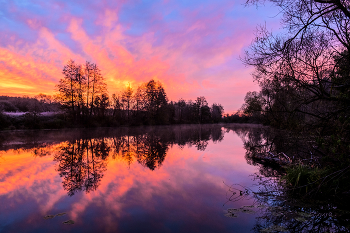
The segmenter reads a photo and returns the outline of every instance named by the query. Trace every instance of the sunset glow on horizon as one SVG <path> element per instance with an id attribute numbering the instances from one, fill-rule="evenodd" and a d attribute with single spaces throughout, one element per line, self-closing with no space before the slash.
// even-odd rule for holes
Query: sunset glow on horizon
<path id="1" fill-rule="evenodd" d="M 0 13 L 0 95 L 19 96 L 27 95 L 32 96 L 42 93 L 50 95 L 55 94 L 55 86 L 63 76 L 62 69 L 69 59 L 82 63 L 89 61 L 98 64 L 108 85 L 109 96 L 120 91 L 128 85 L 135 88 L 139 85 L 152 79 L 158 80 L 163 84 L 169 100 L 176 101 L 180 99 L 193 100 L 199 96 L 205 96 L 209 104 L 220 103 L 228 114 L 234 112 L 242 105 L 246 92 L 258 90 L 258 85 L 252 81 L 252 67 L 245 67 L 239 59 L 251 43 L 257 26 L 266 23 L 269 29 L 279 27 L 279 20 L 276 16 L 276 9 L 268 5 L 257 8 L 253 6 L 248 7 L 244 6 L 245 0 L 223 0 L 219 1 L 209 0 L 203 1 L 196 0 L 186 1 L 166 0 L 144 1 L 139 0 L 127 1 L 95 1 L 25 0 L 1 1 L 2 6 Z"/>

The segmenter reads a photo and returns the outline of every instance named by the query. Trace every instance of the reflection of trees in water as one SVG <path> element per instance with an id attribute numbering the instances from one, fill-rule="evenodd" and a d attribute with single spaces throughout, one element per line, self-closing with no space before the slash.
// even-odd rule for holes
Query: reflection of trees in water
<path id="1" fill-rule="evenodd" d="M 122 137 L 104 138 L 100 138 L 78 139 L 72 142 L 66 142 L 62 144 L 58 151 L 54 156 L 55 160 L 59 163 L 57 169 L 61 177 L 63 177 L 63 186 L 70 196 L 79 191 L 84 191 L 88 193 L 97 189 L 103 176 L 107 166 L 107 158 L 111 155 L 113 159 L 119 156 L 130 165 L 134 159 L 134 158 L 139 156 L 138 154 L 142 153 L 141 148 L 145 147 L 145 140 L 139 141 L 139 136 L 120 136 Z M 150 166 L 154 169 L 151 163 L 146 163 L 146 165 Z M 156 164 L 156 158 L 152 161 Z M 163 157 L 166 155 L 163 152 Z"/>
<path id="2" fill-rule="evenodd" d="M 135 161 L 152 170 L 160 167 L 164 161 L 169 147 L 175 145 L 186 146 L 194 146 L 199 150 L 205 150 L 210 139 L 216 142 L 222 140 L 224 133 L 220 126 L 206 127 L 191 127 L 179 128 L 174 127 L 164 128 L 159 128 L 159 130 L 151 130 L 143 134 L 136 132 L 129 132 L 126 134 L 116 136 L 112 135 L 105 137 L 99 137 L 95 138 L 91 137 L 81 138 L 61 143 L 54 154 L 54 160 L 58 162 L 57 169 L 61 177 L 63 177 L 63 186 L 70 196 L 79 191 L 83 191 L 88 192 L 96 190 L 100 183 L 107 168 L 108 158 L 117 159 L 121 159 L 127 163 L 129 167 Z M 53 152 L 51 150 L 39 149 L 35 148 L 34 151 L 37 156 L 44 156 Z"/>
<path id="3" fill-rule="evenodd" d="M 112 155 L 113 159 L 119 157 L 128 163 L 129 167 L 133 161 L 137 161 L 144 166 L 149 168 L 149 169 L 153 170 L 157 167 L 160 167 L 165 158 L 169 145 L 169 143 L 158 136 L 153 134 L 147 134 L 143 135 L 130 135 L 118 137 L 111 138 Z"/>
<path id="4" fill-rule="evenodd" d="M 168 143 L 164 141 L 160 137 L 153 135 L 149 135 L 145 141 L 144 139 L 142 146 L 139 146 L 140 149 L 136 155 L 136 157 L 139 163 L 147 167 L 153 171 L 156 167 L 160 167 L 164 160 L 168 149 Z"/>
<path id="5" fill-rule="evenodd" d="M 205 150 L 210 140 L 215 142 L 223 140 L 224 133 L 220 126 L 211 127 L 191 126 L 181 128 L 171 127 L 155 131 L 148 132 L 145 134 L 135 134 L 131 133 L 125 136 L 117 137 L 112 137 L 113 144 L 112 149 L 114 158 L 118 156 L 123 158 L 130 165 L 135 160 L 144 166 L 152 170 L 162 165 L 169 147 L 173 145 L 178 145 L 182 148 L 185 146 L 194 146 L 199 150 Z"/>
<path id="6" fill-rule="evenodd" d="M 261 206 L 265 206 L 265 208 L 261 209 L 261 215 L 257 219 L 254 229 L 255 232 L 282 232 L 286 231 L 291 232 L 350 232 L 350 218 L 349 205 L 347 202 L 340 205 L 332 201 L 318 201 L 311 199 L 302 199 L 293 197 L 287 189 L 281 186 L 272 178 L 263 178 L 260 182 L 264 190 L 253 194 L 255 201 Z"/>
<path id="7" fill-rule="evenodd" d="M 249 187 L 245 187 L 240 185 L 233 185 L 229 187 L 228 194 L 228 201 L 236 202 L 245 199 L 254 204 L 248 206 L 232 209 L 228 209 L 225 215 L 229 217 L 238 218 L 245 214 L 257 213 L 256 222 L 252 230 L 257 233 L 264 232 L 350 232 L 350 207 L 348 201 L 339 205 L 335 200 L 319 201 L 311 199 L 306 199 L 296 198 L 290 194 L 290 190 L 288 190 L 273 177 L 266 177 L 258 173 L 254 175 L 254 179 L 259 186 L 259 191 L 252 191 Z"/>
<path id="8" fill-rule="evenodd" d="M 310 136 L 299 134 L 294 134 L 282 130 L 278 130 L 267 127 L 260 126 L 250 127 L 239 127 L 236 126 L 232 127 L 227 127 L 226 130 L 233 130 L 242 139 L 246 153 L 245 157 L 247 161 L 247 163 L 255 166 L 259 166 L 260 170 L 260 173 L 268 177 L 280 177 L 283 170 L 278 163 L 273 165 L 275 158 L 279 161 L 285 161 L 297 163 L 302 163 L 306 164 L 311 161 L 315 164 L 318 164 L 321 153 L 318 149 L 315 141 Z"/>
<path id="9" fill-rule="evenodd" d="M 281 177 L 285 174 L 283 168 L 265 161 L 256 159 L 256 155 L 269 153 L 270 152 L 276 154 L 282 151 L 296 161 L 307 162 L 311 153 L 315 156 L 319 153 L 312 140 L 307 140 L 301 135 L 292 135 L 284 132 L 263 127 L 248 128 L 235 126 L 233 127 L 227 127 L 226 130 L 232 130 L 240 136 L 244 144 L 246 151 L 246 158 L 248 163 L 259 167 L 259 172 L 253 175 L 254 179 L 257 183 L 259 190 L 254 192 L 247 187 L 230 187 L 229 191 L 231 194 L 229 201 L 235 201 L 244 198 L 248 198 L 252 200 L 255 208 L 260 214 L 253 229 L 256 232 L 350 232 L 350 207 L 348 202 L 343 202 L 340 204 L 338 200 L 333 199 L 322 201 L 317 201 L 311 198 L 304 198 L 293 195 L 294 188 L 285 186 Z"/>
<path id="10" fill-rule="evenodd" d="M 63 188 L 68 191 L 68 195 L 74 195 L 75 192 L 82 190 L 87 192 L 94 191 L 98 187 L 101 180 L 106 169 L 107 161 L 106 161 L 110 148 L 104 139 L 80 139 L 73 142 L 64 143 L 58 152 L 54 157 L 54 160 L 58 162 L 58 167 L 57 169 L 61 177 L 63 177 Z"/>
<path id="11" fill-rule="evenodd" d="M 167 135 L 169 136 L 167 137 L 172 136 L 169 140 L 172 144 L 176 144 L 180 146 L 182 148 L 187 145 L 188 146 L 194 146 L 199 150 L 204 151 L 208 145 L 209 140 L 214 142 L 214 143 L 222 141 L 224 136 L 224 132 L 220 126 L 209 127 L 204 125 L 205 126 L 191 127 L 185 127 L 184 129 L 178 130 L 174 130 L 173 133 L 175 135 Z"/>

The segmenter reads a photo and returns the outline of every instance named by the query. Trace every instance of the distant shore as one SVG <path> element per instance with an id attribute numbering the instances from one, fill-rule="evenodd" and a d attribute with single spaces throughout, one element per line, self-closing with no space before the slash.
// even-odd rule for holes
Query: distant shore
<path id="1" fill-rule="evenodd" d="M 30 114 L 33 112 L 3 112 L 3 114 L 10 116 L 17 117 L 22 116 L 26 114 Z M 43 116 L 52 116 L 60 114 L 64 114 L 63 113 L 62 111 L 58 112 L 52 112 L 48 111 L 50 112 L 41 112 L 35 113 Z"/>

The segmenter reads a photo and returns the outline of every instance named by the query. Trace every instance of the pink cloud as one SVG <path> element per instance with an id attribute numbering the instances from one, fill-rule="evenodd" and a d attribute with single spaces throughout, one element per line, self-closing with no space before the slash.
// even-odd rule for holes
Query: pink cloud
<path id="1" fill-rule="evenodd" d="M 149 25 L 148 30 L 138 35 L 131 35 L 127 32 L 133 25 L 121 22 L 122 2 L 113 10 L 102 4 L 87 6 L 92 12 L 95 8 L 93 31 L 86 25 L 85 11 L 80 18 L 69 13 L 63 13 L 57 16 L 61 21 L 62 25 L 68 25 L 64 31 L 56 31 L 47 27 L 48 23 L 43 21 L 42 17 L 33 17 L 29 14 L 24 14 L 19 18 L 37 33 L 36 42 L 28 42 L 13 35 L 6 46 L 0 46 L 1 61 L 0 86 L 0 93 L 14 95 L 23 94 L 34 95 L 42 92 L 53 94 L 55 90 L 55 85 L 62 76 L 62 68 L 69 59 L 73 59 L 82 64 L 86 60 L 96 63 L 101 69 L 109 87 L 109 94 L 121 91 L 128 82 L 135 87 L 153 78 L 162 82 L 170 99 L 175 101 L 181 98 L 188 99 L 194 99 L 199 96 L 205 96 L 209 103 L 218 102 L 222 104 L 227 111 L 233 111 L 239 108 L 246 92 L 256 88 L 250 75 L 251 70 L 245 68 L 238 60 L 243 51 L 252 41 L 256 24 L 244 18 L 232 18 L 226 16 L 227 8 L 239 6 L 237 4 L 225 5 L 211 4 L 211 12 L 203 6 L 195 10 L 179 9 L 180 21 L 163 21 L 161 12 L 155 10 L 148 22 L 157 22 Z M 162 6 L 166 12 L 171 12 L 171 7 L 176 7 L 176 3 L 164 2 Z M 47 11 L 54 13 L 68 7 L 57 4 Z M 71 39 L 70 44 L 66 44 L 66 40 L 58 38 L 63 34 Z M 244 85 L 240 84 L 243 80 Z"/>

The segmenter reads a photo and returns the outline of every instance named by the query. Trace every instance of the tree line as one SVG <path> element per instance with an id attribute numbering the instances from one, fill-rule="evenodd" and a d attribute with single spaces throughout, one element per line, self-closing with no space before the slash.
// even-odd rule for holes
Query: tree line
<path id="1" fill-rule="evenodd" d="M 101 124 L 105 126 L 126 125 L 144 125 L 167 124 L 198 123 L 216 123 L 221 121 L 224 108 L 219 104 L 214 104 L 209 106 L 204 96 L 199 97 L 194 101 L 186 101 L 182 99 L 176 102 L 168 100 L 167 95 L 162 85 L 159 81 L 151 80 L 142 84 L 136 88 L 133 88 L 129 85 L 118 93 L 113 93 L 111 97 L 108 95 L 106 82 L 99 68 L 96 64 L 88 62 L 82 65 L 70 59 L 63 69 L 63 73 L 64 77 L 60 79 L 57 86 L 58 94 L 55 98 L 61 105 L 66 114 L 68 121 L 85 125 L 96 125 Z"/>
<path id="2" fill-rule="evenodd" d="M 274 127 L 309 135 L 307 140 L 318 153 L 317 164 L 315 157 L 306 164 L 302 165 L 308 168 L 328 169 L 326 175 L 336 171 L 340 175 L 344 175 L 350 163 L 350 55 L 349 51 L 350 47 L 350 2 L 343 0 L 269 0 L 281 10 L 282 22 L 285 30 L 279 34 L 270 33 L 264 26 L 258 30 L 257 37 L 243 59 L 243 63 L 255 67 L 254 78 L 260 86 L 260 92 L 248 92 L 241 110 L 243 114 Z M 349 187 L 341 185 L 337 192 L 347 192 Z M 248 0 L 246 4 L 258 4 L 265 1 L 255 0 Z M 328 185 L 324 182 L 318 185 Z M 331 182 L 338 182 L 334 178 Z M 313 156 L 310 151 L 309 156 Z"/>
<path id="3" fill-rule="evenodd" d="M 51 95 L 40 94 L 33 97 L 26 96 L 18 97 L 0 96 L 0 130 L 7 129 L 28 129 L 51 128 L 60 128 L 64 127 L 63 117 L 58 115 L 59 114 L 54 115 L 53 113 L 59 113 L 61 110 L 61 106 Z"/>
<path id="4" fill-rule="evenodd" d="M 42 93 L 33 97 L 26 96 L 20 97 L 0 96 L 0 112 L 36 112 L 38 113 L 43 112 L 56 112 L 60 110 L 60 108 L 59 104 L 55 102 L 52 96 L 43 94 Z"/>
<path id="5" fill-rule="evenodd" d="M 215 103 L 209 106 L 205 97 L 201 96 L 197 97 L 195 101 L 190 100 L 188 101 L 181 99 L 177 101 L 169 101 L 166 93 L 161 83 L 152 79 L 135 88 L 133 88 L 129 85 L 119 92 L 109 96 L 106 82 L 101 73 L 101 69 L 95 64 L 87 61 L 83 64 L 78 64 L 73 60 L 69 60 L 63 68 L 62 72 L 63 76 L 55 87 L 57 92 L 54 96 L 46 95 L 41 93 L 33 97 L 24 96 L 18 97 L 0 96 L 0 129 L 33 129 L 54 128 L 87 127 L 130 125 L 153 125 L 176 124 L 190 124 L 217 123 L 222 121 L 223 109 L 222 105 Z M 13 112 L 24 112 L 25 114 L 19 115 L 7 114 Z M 44 112 L 51 112 L 55 114 L 41 114 Z"/>

